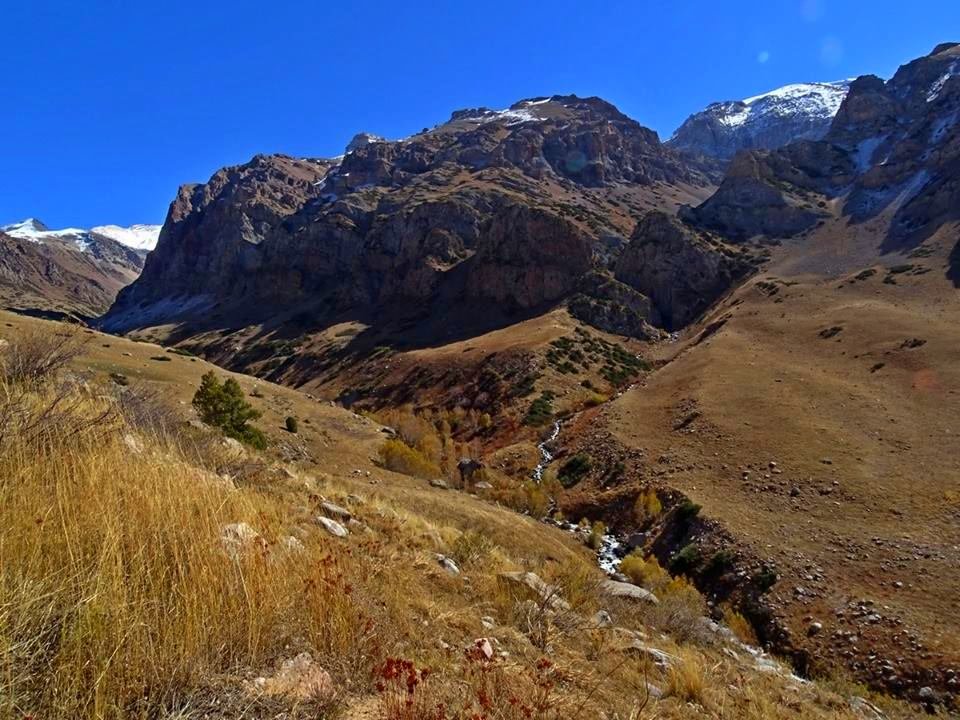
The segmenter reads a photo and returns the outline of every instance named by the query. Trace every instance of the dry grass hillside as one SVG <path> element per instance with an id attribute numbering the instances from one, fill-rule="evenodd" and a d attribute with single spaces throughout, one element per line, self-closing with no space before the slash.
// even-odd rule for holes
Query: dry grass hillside
<path id="1" fill-rule="evenodd" d="M 682 581 L 658 583 L 658 605 L 605 595 L 592 554 L 572 535 L 465 493 L 432 487 L 425 481 L 387 471 L 375 462 L 385 436 L 372 421 L 288 389 L 237 375 L 272 444 L 264 456 L 238 448 L 189 418 L 186 406 L 208 364 L 151 345 L 4 314 L 0 420 L 0 718 L 359 718 L 390 720 L 422 718 L 857 718 L 909 716 L 909 709 L 886 700 L 859 700 L 852 685 L 801 682 L 702 620 L 703 600 Z M 297 434 L 282 429 L 286 416 L 300 418 Z"/>
<path id="2" fill-rule="evenodd" d="M 732 534 L 738 551 L 772 563 L 781 577 L 765 600 L 787 631 L 780 643 L 802 653 L 814 665 L 844 665 L 875 686 L 914 695 L 922 684 L 955 689 L 960 666 L 960 524 L 960 462 L 956 453 L 960 300 L 949 277 L 949 248 L 956 230 L 948 227 L 921 248 L 876 259 L 855 233 L 828 228 L 799 248 L 783 247 L 766 271 L 731 296 L 677 343 L 656 349 L 666 365 L 604 410 L 576 441 L 587 447 L 606 440 L 641 457 L 632 476 L 612 490 L 585 483 L 570 499 L 576 504 L 622 505 L 648 484 L 680 490 Z"/>

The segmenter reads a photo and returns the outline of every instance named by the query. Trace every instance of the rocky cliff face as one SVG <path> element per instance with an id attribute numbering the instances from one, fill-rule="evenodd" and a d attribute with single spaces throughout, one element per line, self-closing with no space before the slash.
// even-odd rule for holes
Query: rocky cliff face
<path id="1" fill-rule="evenodd" d="M 638 214 L 652 207 L 675 208 L 678 203 L 709 194 L 709 180 L 647 130 L 600 99 L 560 96 L 519 102 L 505 111 L 480 109 L 455 112 L 447 123 L 396 143 L 366 134 L 356 137 L 339 160 L 300 160 L 282 156 L 258 156 L 246 165 L 221 170 L 205 185 L 183 186 L 172 204 L 156 250 L 149 256 L 141 278 L 122 294 L 103 322 L 109 329 L 126 330 L 178 318 L 198 326 L 215 322 L 251 323 L 293 312 L 321 325 L 340 313 L 404 303 L 443 302 L 445 306 L 484 302 L 503 312 L 525 311 L 562 300 L 579 289 L 584 274 L 609 265 L 627 242 Z"/>
<path id="2" fill-rule="evenodd" d="M 615 264 L 614 271 L 616 278 L 648 296 L 652 305 L 651 323 L 675 331 L 695 320 L 719 298 L 755 269 L 762 255 L 753 249 L 729 244 L 716 235 L 694 228 L 663 212 L 652 211 L 640 219 L 628 245 Z"/>
<path id="3" fill-rule="evenodd" d="M 728 160 L 741 150 L 776 149 L 799 140 L 820 140 L 825 136 L 849 89 L 849 81 L 829 83 L 812 83 L 788 85 L 764 94 L 742 100 L 713 103 L 705 109 L 690 116 L 673 135 L 667 144 L 675 149 L 694 154 Z"/>
<path id="4" fill-rule="evenodd" d="M 854 224 L 885 216 L 880 248 L 885 251 L 907 242 L 917 242 L 948 220 L 956 219 L 960 189 L 960 44 L 943 44 L 931 54 L 902 66 L 889 82 L 867 75 L 850 84 L 849 92 L 823 140 L 797 142 L 775 151 L 746 151 L 735 157 L 717 193 L 699 206 L 680 213 L 691 222 L 737 239 L 761 236 L 769 239 L 792 237 L 809 230 L 829 214 L 830 203 L 841 201 L 841 213 Z"/>

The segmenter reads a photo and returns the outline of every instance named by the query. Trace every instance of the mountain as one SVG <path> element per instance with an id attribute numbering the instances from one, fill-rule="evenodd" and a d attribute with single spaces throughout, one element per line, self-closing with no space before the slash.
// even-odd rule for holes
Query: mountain
<path id="1" fill-rule="evenodd" d="M 134 280 L 142 269 L 144 257 L 159 229 L 155 226 L 134 226 L 130 228 L 107 226 L 86 230 L 75 228 L 52 230 L 38 220 L 32 218 L 0 228 L 0 300 L 17 309 L 71 314 L 89 318 L 102 314 L 112 303 L 120 289 Z"/>
<path id="2" fill-rule="evenodd" d="M 447 122 L 396 143 L 365 134 L 353 141 L 344 157 L 330 161 L 259 155 L 246 165 L 220 170 L 206 185 L 182 186 L 170 209 L 159 244 L 147 260 L 142 277 L 123 293 L 103 321 L 107 328 L 124 331 L 176 318 L 186 332 L 293 320 L 321 328 L 347 313 L 401 310 L 404 303 L 416 303 L 418 314 L 441 305 L 462 324 L 487 325 L 560 303 L 581 292 L 592 293 L 591 272 L 608 273 L 629 242 L 639 214 L 705 198 L 713 189 L 708 178 L 659 141 L 657 135 L 598 98 L 558 96 L 521 101 L 505 110 L 473 109 L 454 112 Z M 645 295 L 646 287 L 623 286 L 619 294 Z M 614 302 L 608 297 L 594 297 L 594 305 Z"/>
<path id="3" fill-rule="evenodd" d="M 839 221 L 849 232 L 882 253 L 905 247 L 912 250 L 948 222 L 957 220 L 960 195 L 960 79 L 960 46 L 948 43 L 938 47 L 929 55 L 906 64 L 887 82 L 873 75 L 856 78 L 822 141 L 800 141 L 774 151 L 749 151 L 735 157 L 718 191 L 699 207 L 682 212 L 688 219 L 727 237 L 740 238 L 763 235 L 769 238 L 788 238 L 826 223 L 834 229 Z"/>
<path id="4" fill-rule="evenodd" d="M 735 153 L 717 185 L 714 165 L 643 127 L 600 99 L 562 96 L 524 100 L 504 110 L 467 109 L 431 129 L 397 142 L 360 134 L 339 159 L 262 156 L 180 189 L 140 279 L 121 293 L 102 321 L 105 329 L 178 345 L 203 357 L 412 425 L 446 428 L 453 437 L 434 444 L 477 458 L 504 476 L 504 491 L 528 498 L 531 478 L 546 479 L 543 503 L 526 509 L 539 517 L 549 508 L 611 527 L 621 551 L 634 547 L 694 582 L 718 608 L 737 607 L 766 645 L 791 658 L 800 673 L 830 673 L 840 666 L 873 688 L 923 702 L 952 696 L 960 653 L 954 600 L 960 590 L 952 408 L 944 399 L 960 391 L 955 361 L 960 313 L 960 45 L 944 44 L 883 80 L 869 75 L 846 84 L 775 92 L 724 111 L 747 128 L 771 127 L 799 107 L 805 120 Z"/>
<path id="5" fill-rule="evenodd" d="M 849 89 L 850 80 L 826 83 L 809 83 L 791 84 L 763 94 L 745 99 L 712 103 L 707 108 L 688 117 L 667 143 L 672 148 L 689 153 L 728 160 L 742 149 L 776 149 L 797 140 L 819 140 L 826 134 Z"/>

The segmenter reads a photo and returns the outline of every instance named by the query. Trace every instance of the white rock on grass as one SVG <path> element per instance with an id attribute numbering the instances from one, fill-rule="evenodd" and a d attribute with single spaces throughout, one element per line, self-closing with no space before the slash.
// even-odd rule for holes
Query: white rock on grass
<path id="1" fill-rule="evenodd" d="M 504 572 L 499 574 L 500 578 L 516 586 L 523 586 L 527 588 L 537 597 L 548 604 L 552 609 L 565 611 L 570 609 L 570 605 L 560 596 L 557 588 L 546 583 L 536 573 L 519 571 L 517 572 Z"/>
<path id="2" fill-rule="evenodd" d="M 435 557 L 439 565 L 450 575 L 459 575 L 461 571 L 454 561 L 444 555 L 437 553 Z"/>
<path id="3" fill-rule="evenodd" d="M 658 598 L 651 592 L 634 584 L 621 582 L 613 580 L 605 580 L 600 587 L 601 591 L 610 596 L 648 602 L 654 604 L 659 604 Z"/>
<path id="4" fill-rule="evenodd" d="M 336 521 L 323 516 L 317 516 L 316 521 L 329 533 L 337 537 L 344 538 L 350 533 L 345 527 Z"/>
<path id="5" fill-rule="evenodd" d="M 270 678 L 260 677 L 253 682 L 257 691 L 265 695 L 298 700 L 325 699 L 334 696 L 334 686 L 332 678 L 324 668 L 314 661 L 309 653 L 305 652 L 283 662 L 278 672 Z"/>
<path id="6" fill-rule="evenodd" d="M 237 559 L 245 552 L 254 546 L 265 547 L 266 543 L 262 536 L 248 524 L 244 522 L 227 524 L 222 528 L 220 537 L 223 548 L 231 558 Z"/>

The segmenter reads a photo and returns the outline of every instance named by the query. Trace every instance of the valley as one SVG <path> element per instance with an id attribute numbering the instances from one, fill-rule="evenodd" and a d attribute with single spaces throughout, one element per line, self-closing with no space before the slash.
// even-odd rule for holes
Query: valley
<path id="1" fill-rule="evenodd" d="M 399 141 L 360 132 L 335 159 L 263 154 L 178 189 L 163 226 L 52 231 L 31 220 L 0 231 L 0 300 L 0 351 L 21 363 L 38 337 L 70 337 L 80 349 L 39 384 L 24 382 L 4 360 L 0 422 L 22 446 L 0 458 L 11 474 L 42 487 L 44 463 L 56 463 L 56 493 L 69 495 L 78 476 L 90 494 L 123 510 L 140 474 L 166 493 L 165 466 L 181 468 L 189 511 L 158 494 L 147 504 L 180 517 L 205 540 L 198 548 L 170 538 L 156 517 L 141 518 L 162 541 L 156 558 L 120 516 L 105 535 L 45 496 L 0 484 L 22 511 L 6 517 L 25 536 L 23 574 L 0 575 L 14 590 L 0 606 L 0 671 L 47 662 L 66 678 L 61 695 L 47 695 L 36 672 L 7 681 L 12 719 L 35 706 L 83 716 L 120 718 L 144 696 L 144 718 L 240 717 L 255 705 L 253 717 L 436 718 L 844 717 L 865 720 L 956 713 L 960 707 L 960 471 L 956 410 L 960 387 L 960 44 L 943 43 L 884 80 L 871 74 L 840 82 L 796 84 L 694 113 L 667 142 L 601 98 L 558 95 L 522 99 L 503 110 L 471 107 Z M 98 620 L 62 609 L 80 601 L 68 584 L 48 587 L 49 613 L 99 649 L 115 643 L 136 669 L 130 678 L 92 651 L 115 708 L 84 694 L 83 651 L 47 645 L 14 657 L 42 616 L 24 597 L 28 583 L 51 581 L 25 558 L 42 556 L 48 516 L 65 528 L 48 542 L 65 564 L 75 541 L 85 550 L 77 572 L 92 586 L 104 582 L 95 547 L 139 549 L 110 558 L 118 567 L 150 557 L 142 607 L 158 603 L 170 552 L 194 569 L 177 588 L 190 600 L 150 642 L 137 635 L 144 617 L 129 617 L 132 645 Z M 209 422 L 194 397 L 210 372 L 233 380 L 263 439 L 262 447 Z M 215 613 L 244 596 L 243 637 L 201 628 L 195 612 Z M 101 405 L 113 423 L 74 453 L 69 428 Z M 48 441 L 30 433 L 63 404 L 72 409 Z M 271 692 L 295 668 L 310 692 Z M 209 576 L 231 590 L 205 595 L 196 579 Z M 203 669 L 195 674 L 178 664 L 188 655 Z M 261 625 L 250 588 L 263 593 Z"/>

